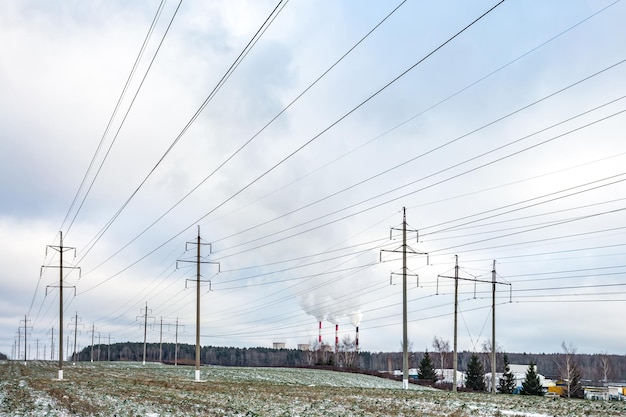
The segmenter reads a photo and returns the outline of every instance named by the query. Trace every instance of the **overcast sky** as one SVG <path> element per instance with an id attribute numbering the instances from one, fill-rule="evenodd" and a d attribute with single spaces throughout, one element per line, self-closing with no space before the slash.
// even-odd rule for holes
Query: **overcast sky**
<path id="1" fill-rule="evenodd" d="M 339 324 L 340 338 L 352 337 L 359 323 L 361 350 L 400 351 L 402 336 L 402 253 L 402 208 L 407 207 L 409 337 L 414 350 L 430 349 L 434 335 L 453 342 L 455 254 L 459 262 L 459 350 L 479 350 L 491 336 L 491 278 L 496 260 L 496 341 L 507 352 L 559 352 L 563 341 L 583 352 L 625 354 L 624 312 L 626 308 L 626 49 L 626 3 L 612 0 L 490 1 L 269 1 L 157 2 L 0 1 L 0 351 L 13 356 L 18 329 L 26 321 L 30 357 L 50 355 L 51 333 L 58 344 L 60 230 L 63 234 L 64 265 L 81 268 L 64 271 L 64 339 L 78 316 L 78 346 L 90 345 L 92 327 L 103 342 L 143 341 L 142 316 L 148 307 L 148 341 L 158 342 L 161 319 L 164 342 L 173 342 L 178 319 L 180 342 L 195 343 L 196 270 L 194 261 L 199 226 L 202 241 L 201 344 L 248 347 L 284 342 L 291 348 L 317 340 L 320 319 L 324 342 L 334 342 L 334 324 Z"/>

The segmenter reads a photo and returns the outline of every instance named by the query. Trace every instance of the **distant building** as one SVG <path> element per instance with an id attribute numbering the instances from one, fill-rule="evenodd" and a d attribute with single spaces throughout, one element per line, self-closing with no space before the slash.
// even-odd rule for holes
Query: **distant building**
<path id="1" fill-rule="evenodd" d="M 286 345 L 284 342 L 274 342 L 273 345 L 273 349 L 285 349 Z"/>
<path id="2" fill-rule="evenodd" d="M 436 383 L 453 384 L 454 380 L 454 369 L 435 369 L 436 373 L 440 379 Z M 457 370 L 457 387 L 461 387 L 464 386 L 465 380 L 465 373 Z"/>
<path id="3" fill-rule="evenodd" d="M 298 344 L 297 347 L 298 350 L 303 351 L 309 351 L 310 349 L 310 344 Z"/>
<path id="4" fill-rule="evenodd" d="M 510 364 L 509 368 L 514 377 L 516 383 L 516 387 L 513 393 L 519 393 L 522 387 L 522 383 L 525 382 L 526 373 L 528 369 L 528 365 Z M 537 373 L 544 391 L 549 392 L 557 392 L 554 388 L 556 385 L 555 381 L 546 378 L 541 374 Z M 487 391 L 492 391 L 491 382 L 491 372 L 485 374 L 485 380 Z M 503 376 L 503 373 L 496 373 L 496 389 L 500 380 Z M 534 369 L 537 371 L 536 364 Z"/>

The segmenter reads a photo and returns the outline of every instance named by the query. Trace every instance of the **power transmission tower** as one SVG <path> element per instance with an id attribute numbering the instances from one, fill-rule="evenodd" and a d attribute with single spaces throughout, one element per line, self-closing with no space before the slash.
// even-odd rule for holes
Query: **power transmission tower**
<path id="1" fill-rule="evenodd" d="M 443 278 L 454 279 L 455 294 L 454 299 L 454 330 L 453 353 L 453 384 L 452 391 L 457 393 L 458 348 L 458 281 L 461 280 L 477 283 L 479 282 L 492 284 L 492 350 L 491 354 L 492 382 L 492 392 L 496 393 L 495 378 L 496 361 L 495 323 L 495 296 L 496 284 L 512 285 L 509 283 L 495 281 L 495 260 L 493 261 L 492 280 L 488 281 L 475 278 L 465 278 L 459 277 L 459 272 L 458 255 L 455 255 L 455 259 L 454 276 L 438 275 L 438 278 Z M 437 294 L 438 292 L 438 280 L 437 282 Z"/>
<path id="2" fill-rule="evenodd" d="M 177 316 L 176 321 L 175 341 L 175 360 L 174 365 L 177 366 L 178 354 L 178 336 L 179 320 Z M 184 325 L 179 325 L 182 326 L 184 329 Z"/>
<path id="3" fill-rule="evenodd" d="M 90 361 L 93 362 L 94 360 L 94 337 L 95 333 L 99 333 L 98 334 L 100 339 L 100 334 L 99 330 L 98 332 L 95 331 L 95 323 L 92 322 L 92 326 L 91 347 L 91 356 Z"/>
<path id="4" fill-rule="evenodd" d="M 29 329 L 32 329 L 32 326 L 27 326 L 27 325 L 30 320 L 27 320 L 26 314 L 24 320 L 20 320 L 20 328 L 22 322 L 24 323 L 23 327 L 24 333 L 24 365 L 28 364 L 27 363 L 27 334 Z"/>
<path id="5" fill-rule="evenodd" d="M 159 350 L 159 363 L 162 363 L 162 341 L 163 323 L 163 318 L 164 317 L 160 316 L 160 325 Z"/>
<path id="6" fill-rule="evenodd" d="M 147 364 L 146 363 L 146 350 L 147 330 L 147 326 L 148 318 L 153 319 L 155 318 L 152 316 L 148 316 L 148 310 L 151 314 L 153 310 L 149 310 L 146 302 L 145 308 L 141 310 L 144 310 L 144 314 L 141 316 L 137 316 L 137 320 L 138 319 L 143 316 L 144 320 L 144 324 L 143 322 L 144 330 L 144 334 L 143 353 L 143 365 Z"/>
<path id="7" fill-rule="evenodd" d="M 195 380 L 196 382 L 200 381 L 200 282 L 209 282 L 209 291 L 210 289 L 210 280 L 201 280 L 200 267 L 201 264 L 218 264 L 218 274 L 219 272 L 219 262 L 209 261 L 201 261 L 201 245 L 205 245 L 209 246 L 209 255 L 211 252 L 211 243 L 202 243 L 200 235 L 200 226 L 198 226 L 198 233 L 196 242 L 186 242 L 186 251 L 189 245 L 196 245 L 196 260 L 177 260 L 177 269 L 178 267 L 178 262 L 194 262 L 196 265 L 196 332 L 195 367 Z M 190 280 L 186 280 L 187 284 Z"/>
<path id="8" fill-rule="evenodd" d="M 51 354 L 50 359 L 53 360 L 54 358 L 54 329 L 52 326 L 51 331 Z"/>
<path id="9" fill-rule="evenodd" d="M 163 327 L 164 323 L 168 328 L 168 332 L 169 331 L 171 323 L 165 323 L 163 322 L 163 318 L 161 315 L 160 320 L 160 336 L 159 341 L 160 339 L 159 346 L 159 363 L 162 363 L 162 352 L 163 354 L 162 346 L 162 342 L 163 336 L 162 338 L 163 331 Z"/>
<path id="10" fill-rule="evenodd" d="M 73 364 L 75 365 L 77 353 L 77 348 L 76 350 L 77 345 L 77 341 L 78 325 L 79 325 L 78 320 L 77 312 L 76 311 L 75 317 L 73 321 L 74 329 L 74 346 L 72 358 Z M 84 326 L 81 322 L 79 326 Z M 70 325 L 72 324 L 71 322 Z"/>
<path id="11" fill-rule="evenodd" d="M 394 231 L 402 231 L 402 244 L 400 247 L 393 250 L 383 250 L 380 252 L 385 252 L 402 253 L 402 273 L 401 271 L 403 282 L 403 389 L 408 389 L 409 385 L 408 364 L 408 338 L 407 315 L 407 253 L 423 255 L 427 255 L 427 264 L 428 262 L 428 253 L 415 251 L 407 245 L 407 232 L 413 232 L 417 234 L 417 230 L 411 229 L 407 229 L 406 214 L 406 210 L 403 206 L 403 219 L 401 228 L 391 228 L 390 235 L 391 240 Z M 419 235 L 417 239 L 419 241 Z"/>
<path id="12" fill-rule="evenodd" d="M 97 361 L 100 361 L 101 345 L 101 334 L 102 333 L 98 332 L 98 346 Z"/>
<path id="13" fill-rule="evenodd" d="M 108 337 L 108 346 L 107 361 L 108 361 L 112 360 L 110 358 L 111 337 L 111 334 L 109 332 Z"/>
<path id="14" fill-rule="evenodd" d="M 21 351 L 21 328 L 22 327 L 18 326 L 18 330 L 16 350 L 15 359 L 19 359 L 19 358 Z"/>
<path id="15" fill-rule="evenodd" d="M 49 245 L 46 248 L 46 257 L 49 248 L 56 251 L 60 254 L 60 261 L 58 266 L 42 266 L 41 268 L 40 277 L 43 273 L 43 269 L 50 267 L 59 269 L 59 314 L 59 362 L 58 379 L 63 381 L 63 312 L 63 269 L 78 269 L 80 278 L 80 267 L 64 266 L 63 261 L 63 254 L 67 251 L 74 251 L 74 258 L 76 255 L 76 249 L 72 247 L 63 247 L 63 235 L 60 231 L 60 242 L 59 246 Z M 57 287 L 55 286 L 47 286 L 46 291 L 48 287 Z"/>

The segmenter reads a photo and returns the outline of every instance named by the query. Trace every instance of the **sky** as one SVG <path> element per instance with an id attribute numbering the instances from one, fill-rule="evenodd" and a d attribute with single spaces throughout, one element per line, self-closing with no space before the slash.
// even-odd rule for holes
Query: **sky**
<path id="1" fill-rule="evenodd" d="M 202 345 L 252 347 L 282 342 L 289 348 L 317 341 L 321 321 L 323 343 L 334 343 L 336 324 L 340 340 L 354 339 L 357 324 L 361 351 L 400 351 L 402 341 L 403 247 L 408 248 L 406 272 L 408 336 L 412 351 L 432 350 L 433 337 L 454 342 L 455 262 L 458 258 L 458 350 L 479 351 L 492 339 L 492 280 L 495 275 L 496 344 L 502 352 L 559 353 L 564 342 L 582 353 L 626 354 L 623 316 L 626 306 L 626 123 L 625 2 L 609 0 L 569 1 L 300 1 L 59 1 L 0 1 L 0 352 L 23 358 L 25 330 L 28 358 L 49 358 L 63 326 L 64 350 L 96 343 L 143 341 L 145 321 L 147 342 L 175 342 L 195 343 L 198 234 L 200 238 L 200 331 Z M 60 250 L 63 246 L 63 320 L 60 324 Z M 404 209 L 406 214 L 406 247 L 402 235 Z"/>

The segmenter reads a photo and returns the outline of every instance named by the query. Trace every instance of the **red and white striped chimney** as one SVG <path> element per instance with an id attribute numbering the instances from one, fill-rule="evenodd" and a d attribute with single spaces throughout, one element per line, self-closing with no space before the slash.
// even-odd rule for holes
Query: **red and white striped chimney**
<path id="1" fill-rule="evenodd" d="M 338 328 L 338 324 L 336 324 L 335 327 L 335 353 L 338 353 L 339 345 Z"/>
<path id="2" fill-rule="evenodd" d="M 320 321 L 319 324 L 319 331 L 318 342 L 320 345 L 321 348 L 322 340 L 322 321 Z"/>

